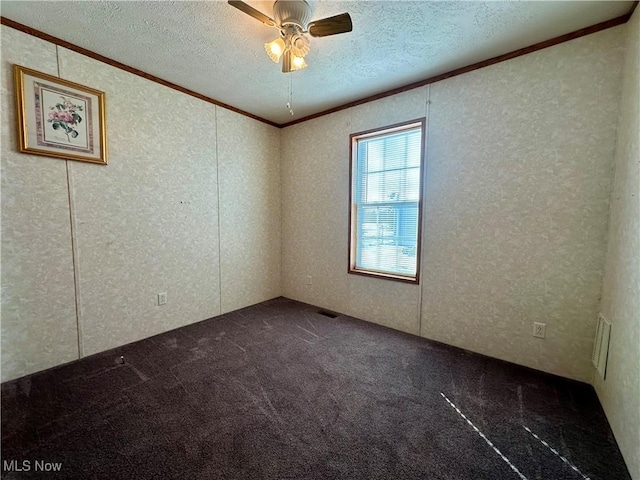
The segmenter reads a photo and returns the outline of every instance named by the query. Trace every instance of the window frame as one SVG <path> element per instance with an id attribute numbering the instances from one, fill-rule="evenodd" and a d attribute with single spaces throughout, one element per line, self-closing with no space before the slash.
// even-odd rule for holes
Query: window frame
<path id="1" fill-rule="evenodd" d="M 419 284 L 421 267 L 422 233 L 423 205 L 425 182 L 426 136 L 426 117 L 355 133 L 350 134 L 349 161 L 349 229 L 348 252 L 348 273 L 370 277 L 415 284 Z M 358 140 L 380 137 L 406 130 L 411 130 L 419 128 L 421 133 L 420 166 L 420 184 L 419 189 L 416 249 L 416 271 L 415 276 L 410 276 L 356 267 L 357 251 L 357 205 L 354 198 L 355 194 L 353 182 L 354 178 L 354 169 L 357 162 L 357 152 Z"/>

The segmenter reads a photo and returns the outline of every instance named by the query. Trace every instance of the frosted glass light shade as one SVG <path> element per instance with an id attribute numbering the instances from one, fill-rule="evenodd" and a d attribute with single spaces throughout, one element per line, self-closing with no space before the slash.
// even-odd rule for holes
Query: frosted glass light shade
<path id="1" fill-rule="evenodd" d="M 307 65 L 304 58 L 295 56 L 290 49 L 287 49 L 283 57 L 282 70 L 283 73 L 288 73 L 305 68 Z"/>
<path id="2" fill-rule="evenodd" d="M 264 44 L 265 49 L 267 53 L 271 59 L 274 63 L 278 63 L 285 49 L 285 43 L 283 39 L 279 38 Z"/>
<path id="3" fill-rule="evenodd" d="M 292 71 L 299 70 L 304 68 L 308 66 L 304 58 L 302 57 L 297 56 L 293 55 L 292 58 L 291 67 Z"/>
<path id="4" fill-rule="evenodd" d="M 294 35 L 291 41 L 291 49 L 294 55 L 298 57 L 303 57 L 309 53 L 310 49 L 309 39 L 302 35 Z"/>

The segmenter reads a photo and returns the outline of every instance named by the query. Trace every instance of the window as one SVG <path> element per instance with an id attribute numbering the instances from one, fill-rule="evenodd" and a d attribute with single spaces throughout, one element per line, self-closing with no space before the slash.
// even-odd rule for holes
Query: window
<path id="1" fill-rule="evenodd" d="M 419 281 L 422 182 L 424 158 L 424 137 L 425 129 L 424 118 L 399 125 L 351 135 L 350 246 L 349 273 L 370 275 L 416 283 Z"/>

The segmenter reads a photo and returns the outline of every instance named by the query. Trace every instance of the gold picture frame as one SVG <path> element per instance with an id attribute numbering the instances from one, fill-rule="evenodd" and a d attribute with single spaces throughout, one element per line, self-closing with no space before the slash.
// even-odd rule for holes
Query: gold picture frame
<path id="1" fill-rule="evenodd" d="M 13 65 L 18 126 L 18 143 L 20 152 L 71 160 L 75 160 L 107 165 L 105 98 L 104 92 L 17 65 Z"/>

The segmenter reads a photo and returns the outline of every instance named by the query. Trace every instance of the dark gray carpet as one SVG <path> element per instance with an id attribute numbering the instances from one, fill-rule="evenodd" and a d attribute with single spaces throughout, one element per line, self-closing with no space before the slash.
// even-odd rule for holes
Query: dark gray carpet
<path id="1" fill-rule="evenodd" d="M 129 479 L 488 479 L 565 479 L 569 480 L 630 478 L 592 387 L 548 375 L 344 316 L 327 318 L 308 305 L 281 298 L 183 328 L 2 385 L 2 478 Z M 37 462 L 61 462 L 61 471 L 54 474 L 35 470 L 45 465 Z M 117 363 L 122 354 L 126 364 Z"/>

